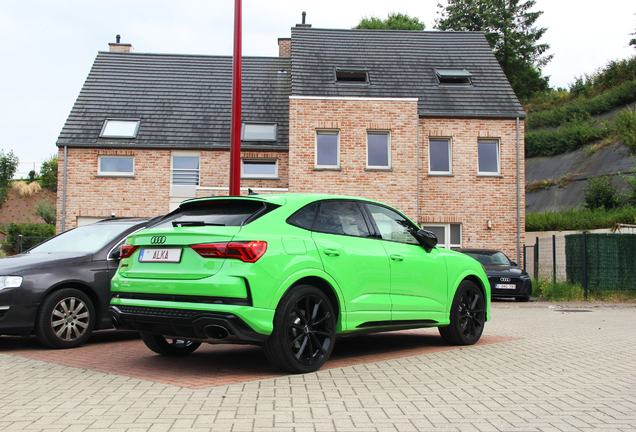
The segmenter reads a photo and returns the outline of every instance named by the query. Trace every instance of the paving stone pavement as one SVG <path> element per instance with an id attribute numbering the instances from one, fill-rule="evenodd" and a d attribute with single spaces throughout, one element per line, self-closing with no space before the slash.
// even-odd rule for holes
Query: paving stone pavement
<path id="1" fill-rule="evenodd" d="M 72 367 L 26 358 L 4 351 L 0 356 L 0 430 L 8 431 L 272 431 L 636 431 L 636 306 L 593 303 L 569 304 L 495 302 L 492 309 L 492 320 L 487 324 L 485 334 L 518 338 L 493 344 L 460 348 L 391 360 L 323 370 L 311 374 L 286 376 L 202 389 L 194 389 Z"/>

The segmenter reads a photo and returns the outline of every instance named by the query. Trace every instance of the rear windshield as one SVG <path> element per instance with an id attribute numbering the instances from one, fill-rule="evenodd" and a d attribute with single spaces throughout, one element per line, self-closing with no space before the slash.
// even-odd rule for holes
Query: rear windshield
<path id="1" fill-rule="evenodd" d="M 185 226 L 243 226 L 257 219 L 272 210 L 279 206 L 254 200 L 220 200 L 218 201 L 207 201 L 187 203 L 182 204 L 180 208 L 169 214 L 156 224 L 151 227 L 155 228 L 160 227 Z"/>

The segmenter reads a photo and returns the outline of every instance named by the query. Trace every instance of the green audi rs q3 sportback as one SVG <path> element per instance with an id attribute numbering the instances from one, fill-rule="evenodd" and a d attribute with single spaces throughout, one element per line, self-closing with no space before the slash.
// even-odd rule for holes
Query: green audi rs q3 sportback
<path id="1" fill-rule="evenodd" d="M 149 349 L 163 355 L 187 355 L 203 343 L 243 343 L 261 345 L 271 363 L 282 370 L 298 373 L 316 371 L 329 359 L 337 337 L 412 328 L 437 327 L 444 340 L 453 345 L 470 345 L 478 341 L 489 317 L 490 286 L 482 265 L 466 255 L 436 247 L 437 240 L 432 233 L 421 229 L 393 207 L 368 199 L 314 194 L 288 194 L 193 199 L 183 203 L 151 228 L 142 230 L 129 237 L 122 249 L 119 269 L 112 281 L 111 318 L 115 327 L 138 330 Z"/>

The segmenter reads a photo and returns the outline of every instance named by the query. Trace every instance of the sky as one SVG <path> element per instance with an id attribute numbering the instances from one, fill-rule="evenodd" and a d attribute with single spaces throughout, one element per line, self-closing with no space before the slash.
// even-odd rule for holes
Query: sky
<path id="1" fill-rule="evenodd" d="M 0 131 L 0 149 L 18 156 L 20 164 L 16 178 L 25 177 L 31 169 L 39 173 L 40 163 L 57 154 L 57 138 L 99 51 L 108 51 L 108 45 L 120 33 L 122 43 L 132 43 L 135 52 L 219 55 L 233 55 L 234 0 L 108 0 L 0 0 Z M 632 0 L 577 0 L 537 0 L 533 11 L 544 11 L 536 25 L 549 28 L 540 42 L 551 44 L 549 53 L 555 57 L 542 71 L 549 77 L 551 86 L 567 88 L 574 78 L 601 68 L 609 61 L 626 58 L 636 53 L 628 44 L 636 27 L 636 3 Z M 433 29 L 438 10 L 438 0 L 367 0 L 363 1 L 329 0 L 314 1 L 296 0 L 242 0 L 243 56 L 278 56 L 278 37 L 290 37 L 290 28 L 301 22 L 303 10 L 307 13 L 306 22 L 316 28 L 352 28 L 364 17 L 385 18 L 391 12 L 407 13 L 425 23 L 428 31 Z"/>

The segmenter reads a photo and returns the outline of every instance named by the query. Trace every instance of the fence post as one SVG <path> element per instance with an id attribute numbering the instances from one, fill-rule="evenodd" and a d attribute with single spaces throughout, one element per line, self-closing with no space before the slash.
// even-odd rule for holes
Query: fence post
<path id="1" fill-rule="evenodd" d="M 526 268 L 526 261 L 527 247 L 525 243 L 523 246 L 523 269 L 525 272 Z"/>
<path id="2" fill-rule="evenodd" d="M 538 281 L 539 263 L 539 239 L 537 236 L 534 248 L 534 279 Z"/>
<path id="3" fill-rule="evenodd" d="M 556 286 L 556 235 L 553 235 L 552 237 L 553 259 L 553 285 Z"/>
<path id="4" fill-rule="evenodd" d="M 584 297 L 586 301 L 588 297 L 587 275 L 587 259 L 586 254 L 587 256 L 586 237 L 586 231 L 584 231 L 583 234 L 583 277 L 584 293 Z"/>
<path id="5" fill-rule="evenodd" d="M 22 253 L 22 237 L 24 237 L 20 234 L 18 234 L 17 245 L 17 251 L 15 251 L 19 254 Z"/>

